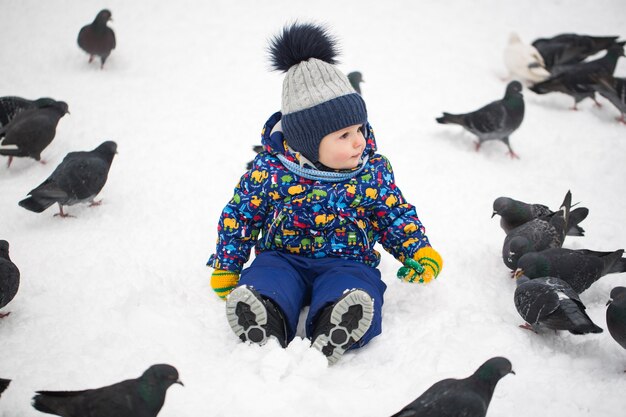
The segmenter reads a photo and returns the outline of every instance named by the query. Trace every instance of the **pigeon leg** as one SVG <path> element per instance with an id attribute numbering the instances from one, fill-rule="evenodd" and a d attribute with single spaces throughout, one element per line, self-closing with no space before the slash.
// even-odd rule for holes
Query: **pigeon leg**
<path id="1" fill-rule="evenodd" d="M 94 55 L 90 55 L 89 60 L 88 62 L 91 63 L 93 61 L 94 57 Z"/>
<path id="2" fill-rule="evenodd" d="M 602 108 L 602 104 L 600 102 L 599 103 L 595 97 L 591 97 L 593 100 L 595 104 L 598 108 Z"/>
<path id="3" fill-rule="evenodd" d="M 527 330 L 529 330 L 537 334 L 537 333 L 534 328 L 530 324 L 526 323 L 522 325 L 519 325 L 520 328 Z"/>
<path id="4" fill-rule="evenodd" d="M 513 159 L 519 159 L 519 157 L 512 149 L 509 143 L 509 139 L 510 138 L 506 137 L 501 140 L 508 146 L 509 151 L 507 154 Z"/>
<path id="5" fill-rule="evenodd" d="M 570 110 L 576 111 L 578 110 L 577 105 L 577 104 L 576 102 L 573 106 L 573 107 L 570 108 Z"/>
<path id="6" fill-rule="evenodd" d="M 8 168 L 10 168 L 13 158 L 13 156 L 9 156 L 8 159 L 7 169 Z"/>
<path id="7" fill-rule="evenodd" d="M 480 141 L 476 141 L 475 144 L 475 151 L 478 152 L 481 146 L 481 145 Z"/>
<path id="8" fill-rule="evenodd" d="M 54 217 L 58 216 L 62 218 L 71 217 L 76 217 L 71 215 L 64 213 L 62 206 L 63 207 L 60 203 L 58 203 L 60 212 L 53 215 L 56 216 Z"/>
<path id="9" fill-rule="evenodd" d="M 97 201 L 93 200 L 91 202 L 89 206 L 90 207 L 99 206 L 101 205 L 103 200 L 101 199 Z"/>
<path id="10" fill-rule="evenodd" d="M 621 115 L 621 117 L 617 117 L 616 120 L 621 123 L 624 124 L 626 124 L 626 121 L 625 116 L 626 116 L 623 112 Z"/>
<path id="11" fill-rule="evenodd" d="M 10 315 L 12 313 L 8 312 L 6 313 L 0 313 L 0 319 L 4 318 Z"/>

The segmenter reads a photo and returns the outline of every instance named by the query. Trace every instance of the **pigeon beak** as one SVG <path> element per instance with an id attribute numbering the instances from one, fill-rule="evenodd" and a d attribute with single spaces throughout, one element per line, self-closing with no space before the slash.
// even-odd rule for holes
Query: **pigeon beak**
<path id="1" fill-rule="evenodd" d="M 611 304 L 613 300 L 611 299 L 609 299 L 606 304 L 606 306 L 609 306 Z"/>
<path id="2" fill-rule="evenodd" d="M 492 219 L 497 213 L 498 212 L 494 210 L 491 216 Z"/>
<path id="3" fill-rule="evenodd" d="M 509 372 L 514 375 L 516 375 L 516 373 L 512 370 Z"/>
<path id="4" fill-rule="evenodd" d="M 517 268 L 514 273 L 514 278 L 516 279 L 523 275 L 524 273 L 523 269 L 521 268 Z"/>
<path id="5" fill-rule="evenodd" d="M 178 384 L 184 387 L 184 385 L 182 381 L 180 380 L 178 380 L 173 383 Z"/>

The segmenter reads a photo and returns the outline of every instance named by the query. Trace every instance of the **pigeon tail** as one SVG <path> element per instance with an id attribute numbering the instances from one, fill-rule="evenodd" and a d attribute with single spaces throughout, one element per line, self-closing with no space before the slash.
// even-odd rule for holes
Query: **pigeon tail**
<path id="1" fill-rule="evenodd" d="M 626 258 L 623 258 L 624 251 L 625 250 L 621 249 L 614 252 L 607 256 L 603 259 L 605 263 L 608 267 L 608 271 L 605 273 L 619 273 L 626 272 Z"/>
<path id="2" fill-rule="evenodd" d="M 37 198 L 31 196 L 19 202 L 18 205 L 30 211 L 37 213 L 41 213 L 55 203 L 57 201 L 53 199 Z"/>
<path id="3" fill-rule="evenodd" d="M 457 115 L 444 112 L 442 117 L 437 118 L 436 121 L 441 124 L 450 124 L 448 123 L 457 124 L 463 124 L 464 120 L 464 119 L 463 115 Z"/>
<path id="4" fill-rule="evenodd" d="M 581 227 L 578 224 L 584 220 L 589 214 L 589 210 L 585 207 L 581 207 L 571 211 L 569 216 L 566 235 L 571 236 L 584 236 L 585 230 Z"/>
<path id="5" fill-rule="evenodd" d="M 66 402 L 65 398 L 74 396 L 76 392 L 66 392 L 44 391 L 37 391 L 37 395 L 33 397 L 32 407 L 39 411 L 50 414 L 58 414 L 64 412 Z"/>

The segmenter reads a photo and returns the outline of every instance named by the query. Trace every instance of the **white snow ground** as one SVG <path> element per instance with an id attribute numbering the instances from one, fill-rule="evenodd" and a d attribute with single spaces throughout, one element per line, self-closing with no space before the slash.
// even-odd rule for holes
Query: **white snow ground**
<path id="1" fill-rule="evenodd" d="M 488 416 L 624 416 L 626 352 L 605 331 L 605 305 L 611 288 L 626 284 L 626 273 L 607 276 L 582 295 L 590 316 L 605 332 L 597 335 L 575 336 L 568 333 L 537 335 L 516 327 L 523 322 L 512 303 L 514 284 L 499 256 L 504 233 L 490 216 L 493 199 L 504 195 L 557 208 L 567 190 L 591 212 L 583 224 L 587 236 L 566 239 L 565 247 L 610 250 L 626 247 L 626 127 L 614 121 L 618 113 L 604 98 L 601 110 L 586 100 L 578 112 L 570 111 L 571 98 L 559 95 L 538 96 L 525 89 L 526 119 L 510 141 L 521 160 L 510 160 L 502 143 L 488 143 L 476 154 L 472 136 L 458 127 L 435 124 L 441 111 L 462 112 L 475 109 L 504 94 L 502 53 L 510 31 L 517 31 L 525 42 L 564 32 L 626 36 L 623 1 L 363 1 L 219 1 L 181 0 L 169 2 L 0 0 L 2 18 L 0 96 L 47 97 L 68 101 L 71 113 L 60 121 L 56 138 L 43 153 L 48 165 L 18 158 L 10 169 L 0 159 L 0 238 L 10 241 L 12 258 L 22 272 L 19 295 L 4 310 L 12 314 L 0 322 L 0 377 L 14 379 L 0 399 L 0 416 L 43 416 L 29 405 L 35 390 L 91 389 L 138 376 L 152 363 L 169 363 L 177 367 L 186 387 L 172 386 L 159 417 L 224 416 L 389 416 L 441 378 L 467 376 L 492 355 L 509 357 L 517 374 L 499 381 Z M 381 152 L 392 161 L 398 185 L 417 208 L 431 241 L 445 259 L 445 270 L 435 283 L 425 286 L 403 284 L 394 277 L 400 264 L 385 252 L 380 267 L 387 285 L 383 334 L 364 349 L 346 356 L 333 368 L 303 340 L 295 340 L 285 351 L 273 343 L 262 348 L 241 344 L 230 331 L 224 316 L 224 303 L 211 292 L 206 261 L 214 249 L 217 220 L 258 140 L 263 123 L 280 105 L 282 75 L 268 71 L 266 39 L 295 18 L 328 23 L 341 42 L 343 71 L 362 70 L 366 83 L 361 86 Z M 92 149 L 105 140 L 116 140 L 118 149 L 100 207 L 73 206 L 66 210 L 77 218 L 54 218 L 55 207 L 37 215 L 16 205 L 71 151 Z M 106 6 L 112 11 L 118 44 L 102 72 L 76 45 L 77 31 Z M 615 73 L 626 77 L 625 57 Z"/>

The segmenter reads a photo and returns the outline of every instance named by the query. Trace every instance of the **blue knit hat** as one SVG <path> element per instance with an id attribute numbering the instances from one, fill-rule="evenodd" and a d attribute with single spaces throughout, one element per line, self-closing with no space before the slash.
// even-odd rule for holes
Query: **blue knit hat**
<path id="1" fill-rule="evenodd" d="M 313 163 L 317 163 L 319 158 L 319 145 L 325 135 L 352 125 L 367 123 L 367 113 L 365 104 L 361 96 L 354 90 L 346 76 L 335 67 L 337 54 L 335 41 L 322 26 L 296 23 L 283 28 L 282 32 L 271 40 L 269 49 L 274 68 L 287 73 L 283 82 L 282 105 L 282 129 L 288 145 Z"/>

